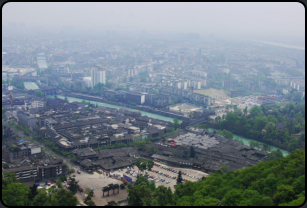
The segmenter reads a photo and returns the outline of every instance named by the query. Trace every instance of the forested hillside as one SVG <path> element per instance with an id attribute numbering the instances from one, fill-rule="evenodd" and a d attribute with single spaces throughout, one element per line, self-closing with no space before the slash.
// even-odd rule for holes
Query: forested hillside
<path id="1" fill-rule="evenodd" d="M 292 151 L 304 145 L 305 141 L 305 101 L 297 104 L 292 103 L 288 103 L 281 107 L 277 104 L 272 104 L 270 107 L 266 106 L 255 106 L 250 109 L 248 114 L 247 107 L 243 111 L 235 106 L 226 106 L 226 108 L 233 107 L 236 113 L 227 112 L 227 115 L 222 117 L 218 116 L 212 122 L 219 127 L 220 131 L 225 129 L 235 134 L 239 135 L 268 144 L 287 150 Z M 276 128 L 276 124 L 280 125 L 281 124 L 285 126 L 285 128 L 279 129 Z M 244 113 L 240 117 L 237 113 Z"/>
<path id="2" fill-rule="evenodd" d="M 218 205 L 231 206 L 264 206 L 285 205 L 298 206 L 303 204 L 305 200 L 305 149 L 300 150 L 296 150 L 286 157 L 280 158 L 276 160 L 268 161 L 263 161 L 252 167 L 232 172 L 232 171 L 225 173 L 219 170 L 209 176 L 202 181 L 196 182 L 185 182 L 177 185 L 174 193 L 171 193 L 170 188 L 160 186 L 154 189 L 151 183 L 146 182 L 144 177 L 139 178 L 135 186 L 129 188 L 129 205 L 152 205 L 201 206 L 214 206 Z"/>

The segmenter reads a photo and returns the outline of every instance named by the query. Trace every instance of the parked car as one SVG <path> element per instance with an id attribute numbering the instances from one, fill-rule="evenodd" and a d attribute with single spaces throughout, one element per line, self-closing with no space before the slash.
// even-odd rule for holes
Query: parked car
<path id="1" fill-rule="evenodd" d="M 175 170 L 172 170 L 172 172 L 175 172 Z"/>
<path id="2" fill-rule="evenodd" d="M 170 178 L 173 177 L 169 175 L 168 177 Z"/>
<path id="3" fill-rule="evenodd" d="M 182 173 L 185 175 L 186 175 L 186 173 Z"/>
<path id="4" fill-rule="evenodd" d="M 164 174 L 162 173 L 161 171 L 160 175 Z"/>
<path id="5" fill-rule="evenodd" d="M 162 182 L 165 182 L 165 179 L 162 179 Z"/>
<path id="6" fill-rule="evenodd" d="M 166 181 L 166 184 L 171 183 L 168 181 Z"/>
<path id="7" fill-rule="evenodd" d="M 156 183 L 161 182 L 158 180 L 156 180 Z"/>

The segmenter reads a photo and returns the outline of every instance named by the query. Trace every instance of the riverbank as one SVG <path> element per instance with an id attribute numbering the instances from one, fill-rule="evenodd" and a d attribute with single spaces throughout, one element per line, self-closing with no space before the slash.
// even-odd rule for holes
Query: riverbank
<path id="1" fill-rule="evenodd" d="M 177 119 L 184 120 L 189 118 L 185 116 L 177 114 L 173 112 L 170 112 L 163 110 L 156 109 L 148 106 L 143 106 L 135 105 L 137 106 L 127 104 L 125 103 L 119 103 L 107 100 L 107 99 L 102 97 L 100 98 L 95 96 L 80 94 L 79 92 L 78 94 L 74 93 L 69 93 L 65 92 L 60 94 L 63 96 L 67 95 L 73 98 L 86 99 L 89 101 L 93 101 L 106 103 L 112 105 L 120 107 L 125 107 L 137 110 L 145 111 L 146 112 L 156 114 L 163 116 L 174 118 L 179 118 Z"/>
<path id="2" fill-rule="evenodd" d="M 98 104 L 98 106 L 102 106 L 106 107 L 119 109 L 127 106 L 121 106 L 110 104 L 103 102 L 96 102 L 92 100 L 83 99 L 67 96 L 68 101 L 73 101 L 80 102 L 81 104 L 82 100 L 85 100 L 86 102 L 90 102 L 93 104 Z M 139 110 L 142 116 L 148 116 L 148 117 L 157 119 L 170 122 L 174 122 L 173 121 L 174 118 L 168 117 L 154 113 L 147 112 L 145 111 Z M 56 96 L 61 99 L 65 99 L 65 96 L 59 95 Z M 128 107 L 128 110 L 133 111 L 138 109 Z M 48 96 L 45 97 L 54 98 L 54 95 L 50 95 Z M 183 121 L 179 119 L 180 124 Z"/>
<path id="3" fill-rule="evenodd" d="M 290 154 L 290 152 L 286 150 L 284 150 L 280 148 L 278 147 L 273 146 L 264 142 L 259 141 L 251 139 L 241 136 L 234 134 L 233 133 L 234 137 L 235 137 L 239 138 L 245 145 L 250 146 L 249 142 L 252 141 L 258 142 L 260 144 L 265 144 L 271 148 L 271 151 L 273 151 L 279 148 L 282 152 L 284 157 Z M 208 131 L 212 132 L 215 131 L 219 131 L 216 129 L 212 128 L 208 128 Z M 261 147 L 260 149 L 262 149 Z"/>

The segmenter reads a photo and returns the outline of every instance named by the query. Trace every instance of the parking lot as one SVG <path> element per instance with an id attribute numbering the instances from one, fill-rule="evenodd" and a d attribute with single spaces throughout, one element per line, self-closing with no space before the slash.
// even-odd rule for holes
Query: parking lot
<path id="1" fill-rule="evenodd" d="M 196 181 L 204 176 L 208 176 L 209 174 L 196 170 L 189 169 L 183 168 L 179 168 L 168 166 L 165 165 L 155 161 L 155 164 L 158 164 L 153 166 L 152 171 L 148 171 L 147 169 L 145 176 L 146 175 L 152 176 L 150 180 L 154 180 L 156 183 L 156 187 L 162 185 L 166 187 L 171 187 L 172 191 L 174 191 L 174 185 L 176 185 L 179 170 L 180 171 L 182 171 L 182 178 L 193 182 Z M 145 174 L 144 173 L 144 172 L 139 171 L 139 170 L 135 165 L 132 169 L 128 168 L 123 169 L 120 171 L 118 170 L 111 173 L 115 174 L 119 174 L 123 177 L 123 174 L 127 175 L 132 178 L 133 181 L 136 181 L 137 177 L 137 173 Z M 161 167 L 166 167 L 175 171 L 177 171 L 177 173 L 163 168 Z M 126 173 L 129 169 L 131 173 Z M 152 172 L 155 171 L 159 171 L 159 173 L 155 172 Z M 160 179 L 165 180 L 163 181 L 159 181 Z M 156 166 L 159 165 L 161 166 Z M 168 175 L 170 176 L 165 176 Z M 172 178 L 175 177 L 177 178 Z"/>

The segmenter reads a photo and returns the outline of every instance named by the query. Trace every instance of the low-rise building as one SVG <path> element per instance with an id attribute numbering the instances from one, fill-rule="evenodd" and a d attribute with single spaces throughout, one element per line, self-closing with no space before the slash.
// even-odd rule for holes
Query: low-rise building
<path id="1" fill-rule="evenodd" d="M 37 126 L 36 122 L 36 118 L 34 116 L 30 116 L 26 115 L 20 111 L 17 112 L 18 122 L 22 125 L 23 125 L 27 127 L 33 127 Z"/>

